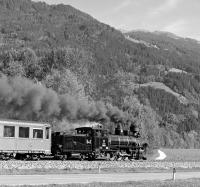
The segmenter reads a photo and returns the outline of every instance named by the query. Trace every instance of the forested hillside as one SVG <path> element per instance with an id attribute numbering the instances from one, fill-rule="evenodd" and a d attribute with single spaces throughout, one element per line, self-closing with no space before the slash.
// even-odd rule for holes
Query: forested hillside
<path id="1" fill-rule="evenodd" d="M 200 44 L 195 40 L 181 38 L 169 33 L 132 32 L 123 34 L 110 26 L 99 22 L 90 16 L 68 5 L 48 5 L 44 3 L 37 3 L 27 0 L 0 0 L 0 70 L 1 74 L 0 83 L 1 117 L 6 118 L 30 120 L 48 121 L 52 123 L 55 130 L 68 129 L 72 122 L 85 120 L 102 122 L 108 130 L 113 131 L 114 123 L 119 120 L 123 122 L 124 128 L 128 128 L 126 124 L 130 122 L 141 129 L 142 138 L 152 146 L 181 147 L 200 147 L 199 138 L 199 120 L 200 79 L 199 75 L 200 67 Z"/>

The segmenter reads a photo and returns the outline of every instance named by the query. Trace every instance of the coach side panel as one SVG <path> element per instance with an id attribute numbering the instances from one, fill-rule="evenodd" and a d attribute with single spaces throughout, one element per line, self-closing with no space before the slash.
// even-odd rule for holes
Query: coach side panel
<path id="1" fill-rule="evenodd" d="M 13 125 L 0 125 L 0 152 L 15 152 L 24 153 L 28 152 L 39 153 L 43 153 L 50 154 L 51 152 L 51 129 L 48 127 L 29 126 L 23 127 L 24 129 L 20 129 L 20 126 L 14 126 L 14 132 L 12 131 Z M 26 131 L 22 131 L 25 129 Z"/>

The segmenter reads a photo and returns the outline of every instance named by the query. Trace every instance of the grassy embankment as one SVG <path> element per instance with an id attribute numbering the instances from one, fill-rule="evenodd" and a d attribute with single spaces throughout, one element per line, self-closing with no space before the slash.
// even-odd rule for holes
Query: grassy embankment
<path id="1" fill-rule="evenodd" d="M 184 187 L 199 187 L 200 185 L 200 179 L 190 179 L 186 180 L 181 180 L 173 181 L 169 180 L 165 181 L 150 181 L 132 182 L 114 183 L 98 183 L 80 184 L 74 184 L 58 185 L 54 184 L 50 185 L 40 185 L 36 187 L 40 187 L 77 187 Z M 23 185 L 23 187 L 31 187 L 29 186 Z M 18 187 L 20 187 L 19 185 Z"/>

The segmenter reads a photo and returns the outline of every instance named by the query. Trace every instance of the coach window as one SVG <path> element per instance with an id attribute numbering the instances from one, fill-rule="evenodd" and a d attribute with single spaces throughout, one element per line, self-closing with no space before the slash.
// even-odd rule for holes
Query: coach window
<path id="1" fill-rule="evenodd" d="M 22 138 L 29 138 L 29 127 L 19 127 L 19 137 Z"/>
<path id="2" fill-rule="evenodd" d="M 33 138 L 43 139 L 43 130 L 41 129 L 33 129 Z"/>
<path id="3" fill-rule="evenodd" d="M 45 138 L 48 139 L 49 139 L 49 134 L 50 128 L 48 127 L 46 127 L 45 132 Z"/>
<path id="4" fill-rule="evenodd" d="M 4 137 L 15 137 L 15 126 L 4 126 Z"/>

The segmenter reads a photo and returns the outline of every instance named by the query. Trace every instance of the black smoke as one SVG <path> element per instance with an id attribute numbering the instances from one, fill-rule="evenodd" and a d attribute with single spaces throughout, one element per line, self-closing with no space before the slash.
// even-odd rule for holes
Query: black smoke
<path id="1" fill-rule="evenodd" d="M 114 121 L 112 122 L 121 121 L 126 121 L 128 117 L 127 113 L 123 112 L 117 107 L 113 106 L 110 104 L 106 104 L 100 101 L 99 102 L 89 101 L 86 99 L 79 99 L 73 96 L 69 95 L 59 95 L 51 89 L 47 88 L 41 84 L 36 84 L 30 80 L 22 77 L 9 78 L 5 76 L 1 76 L 0 81 L 0 104 L 1 118 L 8 118 L 25 120 L 29 120 L 50 121 L 55 119 L 59 121 L 66 120 L 70 121 L 81 120 L 95 121 L 99 122 L 106 121 Z"/>

